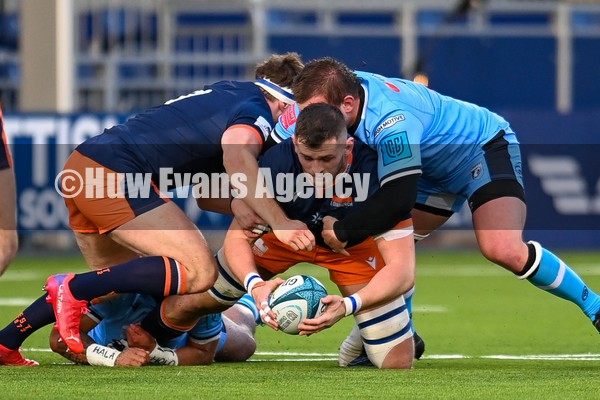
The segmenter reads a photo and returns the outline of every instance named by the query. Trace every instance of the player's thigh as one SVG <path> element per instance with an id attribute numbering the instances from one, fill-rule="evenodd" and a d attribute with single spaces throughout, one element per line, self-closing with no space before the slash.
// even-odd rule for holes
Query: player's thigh
<path id="1" fill-rule="evenodd" d="M 107 235 L 101 235 L 97 233 L 85 233 L 75 232 L 75 238 L 80 250 L 88 265 L 92 269 L 98 269 L 118 265 L 138 258 L 139 254 L 123 246 L 116 242 Z"/>
<path id="2" fill-rule="evenodd" d="M 421 235 L 427 235 L 442 226 L 450 217 L 445 215 L 440 215 L 430 212 L 419 209 L 416 207 L 411 211 L 415 233 Z"/>
<path id="3" fill-rule="evenodd" d="M 168 202 L 138 216 L 114 230 L 109 234 L 115 241 L 132 250 L 147 256 L 164 256 L 177 260 L 185 269 L 188 286 L 188 292 L 192 293 L 206 290 L 211 287 L 217 277 L 217 268 L 207 242 L 200 231 L 177 205 L 172 202 Z"/>

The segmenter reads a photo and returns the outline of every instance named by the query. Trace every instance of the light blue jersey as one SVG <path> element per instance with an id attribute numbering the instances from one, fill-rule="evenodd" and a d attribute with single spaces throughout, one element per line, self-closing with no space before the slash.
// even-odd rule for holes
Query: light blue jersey
<path id="1" fill-rule="evenodd" d="M 457 211 L 465 200 L 479 188 L 494 179 L 503 179 L 490 173 L 487 167 L 483 146 L 504 130 L 504 140 L 515 146 L 508 146 L 514 171 L 511 175 L 522 185 L 518 142 L 507 121 L 498 115 L 482 107 L 439 94 L 423 85 L 411 81 L 395 78 L 387 78 L 377 74 L 355 71 L 362 82 L 365 96 L 359 123 L 355 131 L 349 132 L 378 152 L 378 175 L 382 185 L 394 179 L 411 174 L 421 174 L 417 203 L 430 204 L 434 207 Z M 277 143 L 293 134 L 299 110 L 297 106 L 289 108 L 281 117 L 271 136 Z"/>
<path id="2" fill-rule="evenodd" d="M 113 297 L 101 303 L 90 306 L 89 317 L 97 321 L 98 325 L 87 334 L 97 343 L 106 346 L 114 342 L 125 339 L 125 329 L 131 324 L 140 322 L 159 305 L 152 296 L 140 294 L 121 294 Z M 202 318 L 192 330 L 166 343 L 161 343 L 162 346 L 176 349 L 184 346 L 190 340 L 202 344 L 221 339 L 221 333 L 223 329 L 223 324 L 221 314 L 210 314 Z M 223 344 L 219 343 L 219 350 Z"/>

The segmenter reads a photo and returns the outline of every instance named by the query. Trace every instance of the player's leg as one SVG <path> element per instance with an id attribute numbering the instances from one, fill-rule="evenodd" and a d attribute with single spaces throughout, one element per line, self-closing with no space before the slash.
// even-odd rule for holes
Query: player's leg
<path id="1" fill-rule="evenodd" d="M 578 306 L 600 331 L 600 296 L 591 290 L 576 272 L 562 260 L 536 242 L 523 243 L 522 234 L 526 211 L 525 205 L 520 199 L 513 197 L 502 197 L 485 203 L 476 209 L 473 214 L 473 220 L 478 242 L 483 255 L 490 260 L 516 274 L 518 278 L 527 280 L 540 289 L 572 302 Z"/>
<path id="2" fill-rule="evenodd" d="M 11 167 L 6 169 L 0 169 L 0 183 L 3 193 L 0 197 L 0 274 L 1 276 L 17 254 L 18 246 L 18 236 L 16 218 L 16 193 L 14 172 Z"/>
<path id="3" fill-rule="evenodd" d="M 256 328 L 256 317 L 252 310 L 245 305 L 238 302 L 223 313 L 224 331 L 221 338 L 222 346 L 220 342 L 215 358 L 216 361 L 227 362 L 240 362 L 245 361 L 255 353 L 256 349 L 256 341 L 254 337 L 254 333 Z"/>
<path id="4" fill-rule="evenodd" d="M 0 332 L 0 345 L 6 349 L 13 352 L 18 352 L 18 349 L 23 343 L 32 333 L 45 326 L 55 322 L 55 315 L 51 304 L 46 301 L 46 295 L 44 294 L 24 310 Z M 91 234 L 84 234 L 76 232 L 75 234 L 77 242 L 90 268 L 94 269 L 98 269 L 108 265 L 114 265 L 137 258 L 137 254 L 119 245 L 115 242 L 105 235 Z M 0 365 L 5 357 L 0 354 Z"/>
<path id="5" fill-rule="evenodd" d="M 379 368 L 388 369 L 408 369 L 412 368 L 414 357 L 413 333 L 410 324 L 410 320 L 402 295 L 395 300 L 383 306 L 363 311 L 355 315 L 355 318 L 366 353 L 370 361 Z"/>
<path id="6" fill-rule="evenodd" d="M 154 312 L 150 313 L 142 322 L 142 327 L 159 340 L 167 340 L 182 334 L 195 326 L 199 318 L 207 314 L 223 312 L 240 300 L 246 293 L 244 286 L 238 281 L 229 268 L 222 249 L 217 252 L 215 259 L 218 269 L 218 276 L 213 286 L 206 292 L 180 296 L 169 296 L 163 300 L 163 305 Z M 267 279 L 272 275 L 263 272 L 263 277 Z"/>
<path id="7" fill-rule="evenodd" d="M 111 266 L 94 272 L 72 275 L 49 277 L 47 288 L 50 298 L 54 303 L 55 312 L 61 308 L 64 318 L 57 315 L 58 327 L 64 340 L 74 345 L 73 351 L 82 350 L 76 336 L 73 343 L 67 339 L 77 333 L 77 320 L 88 300 L 114 292 L 119 293 L 142 293 L 157 296 L 200 292 L 208 289 L 212 284 L 216 276 L 216 268 L 207 244 L 199 230 L 173 202 L 163 204 L 132 219 L 111 232 L 109 237 L 122 246 L 145 256 L 115 266 Z M 62 297 L 58 297 L 58 290 L 62 287 Z M 59 307 L 57 301 L 62 302 Z"/>

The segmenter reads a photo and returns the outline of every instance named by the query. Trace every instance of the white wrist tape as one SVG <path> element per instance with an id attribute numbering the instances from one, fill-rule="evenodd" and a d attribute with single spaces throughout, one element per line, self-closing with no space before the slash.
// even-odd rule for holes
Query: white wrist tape
<path id="1" fill-rule="evenodd" d="M 251 295 L 252 290 L 256 284 L 260 282 L 264 282 L 264 280 L 256 273 L 249 273 L 244 279 L 244 285 L 246 289 L 247 293 Z"/>
<path id="2" fill-rule="evenodd" d="M 159 365 L 178 366 L 178 357 L 175 350 L 167 348 L 159 347 L 161 346 L 157 345 L 156 346 L 149 356 L 150 360 L 150 364 L 155 365 Z"/>
<path id="3" fill-rule="evenodd" d="M 86 352 L 86 357 L 89 365 L 100 366 L 107 366 L 112 367 L 115 365 L 117 358 L 121 353 L 120 351 L 104 346 L 95 343 L 87 347 Z"/>
<path id="4" fill-rule="evenodd" d="M 361 309 L 362 305 L 362 300 L 359 295 L 355 293 L 355 294 L 352 295 L 348 297 L 344 297 L 344 302 L 346 310 L 345 312 L 345 316 L 348 316 L 357 312 Z"/>

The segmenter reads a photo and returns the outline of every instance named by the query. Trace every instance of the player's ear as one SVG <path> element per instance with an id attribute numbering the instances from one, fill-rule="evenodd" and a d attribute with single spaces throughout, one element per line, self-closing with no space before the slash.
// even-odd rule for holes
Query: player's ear
<path id="1" fill-rule="evenodd" d="M 355 106 L 357 101 L 357 99 L 352 96 L 348 95 L 344 97 L 341 107 L 341 111 L 346 114 L 351 113 Z"/>
<path id="2" fill-rule="evenodd" d="M 347 156 L 352 153 L 354 144 L 354 138 L 351 136 L 349 134 L 346 140 L 345 150 Z"/>

